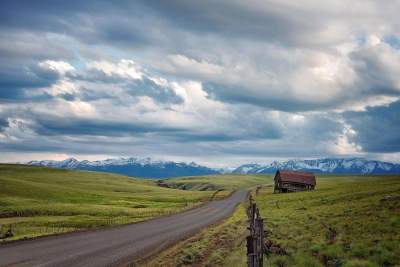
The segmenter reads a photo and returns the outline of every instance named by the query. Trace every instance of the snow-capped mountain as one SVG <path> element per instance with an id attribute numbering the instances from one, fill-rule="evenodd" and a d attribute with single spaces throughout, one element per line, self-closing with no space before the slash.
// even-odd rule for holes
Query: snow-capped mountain
<path id="1" fill-rule="evenodd" d="M 263 166 L 255 163 L 250 163 L 252 164 L 245 164 L 240 166 L 232 171 L 234 173 L 244 174 L 251 173 L 251 171 L 262 167 Z"/>
<path id="2" fill-rule="evenodd" d="M 253 164 L 245 164 L 233 169 L 214 169 L 199 165 L 193 162 L 189 163 L 166 161 L 156 161 L 149 158 L 126 158 L 110 159 L 95 161 L 82 160 L 82 161 L 72 158 L 60 161 L 49 160 L 35 161 L 31 161 L 26 164 L 33 165 L 60 168 L 86 170 L 116 173 L 130 176 L 146 178 L 166 178 L 184 176 L 196 176 L 223 173 L 238 173 L 242 174 L 273 173 L 278 169 L 301 170 L 310 171 L 318 173 L 357 174 L 400 174 L 400 164 L 391 163 L 365 159 L 361 158 L 330 158 L 307 160 L 299 160 L 275 161 L 267 165 Z"/>
<path id="3" fill-rule="evenodd" d="M 391 163 L 365 159 L 361 158 L 323 158 L 325 159 L 302 160 L 275 161 L 268 165 L 250 164 L 241 165 L 232 172 L 235 173 L 249 174 L 264 173 L 274 173 L 278 169 L 301 170 L 310 171 L 320 173 L 354 174 L 391 174 L 400 173 L 400 164 Z"/>
<path id="4" fill-rule="evenodd" d="M 57 168 L 75 169 L 84 170 L 108 172 L 121 174 L 130 176 L 146 178 L 166 178 L 182 176 L 195 176 L 220 173 L 220 171 L 196 164 L 197 163 L 192 162 L 188 164 L 181 162 L 173 162 L 155 161 L 149 158 L 140 159 L 131 157 L 129 158 L 107 159 L 106 160 L 90 161 L 86 160 L 80 161 L 74 158 L 70 158 L 60 161 L 49 160 L 33 161 L 28 162 L 29 165 L 42 166 Z"/>

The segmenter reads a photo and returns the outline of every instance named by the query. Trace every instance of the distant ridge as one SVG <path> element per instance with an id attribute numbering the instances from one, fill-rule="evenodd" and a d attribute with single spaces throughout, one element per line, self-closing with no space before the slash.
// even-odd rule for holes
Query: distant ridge
<path id="1" fill-rule="evenodd" d="M 324 159 L 302 160 L 275 161 L 268 165 L 252 164 L 245 164 L 240 166 L 233 171 L 233 173 L 250 174 L 274 173 L 277 169 L 283 169 L 305 171 L 309 171 L 319 173 L 351 174 L 400 174 L 400 164 L 396 164 L 392 163 L 373 160 L 369 160 L 361 158 L 322 158 Z"/>
<path id="2" fill-rule="evenodd" d="M 167 178 L 183 176 L 199 176 L 203 175 L 227 173 L 244 174 L 253 174 L 274 173 L 277 169 L 282 169 L 304 171 L 309 171 L 319 173 L 346 174 L 400 174 L 400 164 L 371 160 L 360 158 L 327 158 L 307 160 L 299 160 L 275 161 L 267 165 L 257 164 L 244 164 L 232 170 L 215 169 L 200 165 L 193 162 L 189 163 L 166 161 L 156 161 L 149 158 L 138 159 L 140 158 L 129 157 L 129 158 L 108 159 L 104 160 L 92 161 L 84 160 L 80 161 L 74 158 L 70 158 L 60 161 L 49 160 L 35 161 L 28 162 L 29 165 L 42 166 L 60 168 L 84 170 L 108 172 L 121 174 L 129 176 L 145 178 Z"/>
<path id="3" fill-rule="evenodd" d="M 131 157 L 129 158 L 107 159 L 106 160 L 90 161 L 86 160 L 80 161 L 74 158 L 70 158 L 60 161 L 51 160 L 31 161 L 27 163 L 29 165 L 42 166 L 58 168 L 85 170 L 107 172 L 116 173 L 134 177 L 149 178 L 166 178 L 184 176 L 196 176 L 220 173 L 220 171 L 196 164 L 197 163 L 192 162 L 188 164 L 187 163 L 167 161 L 155 161 L 149 158 L 140 159 Z"/>

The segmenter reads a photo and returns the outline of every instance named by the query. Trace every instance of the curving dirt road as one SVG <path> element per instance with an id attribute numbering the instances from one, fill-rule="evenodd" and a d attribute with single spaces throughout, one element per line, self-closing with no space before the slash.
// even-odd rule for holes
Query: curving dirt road
<path id="1" fill-rule="evenodd" d="M 158 251 L 164 247 L 173 243 L 180 239 L 196 232 L 200 229 L 216 222 L 231 215 L 238 203 L 245 199 L 247 191 L 237 191 L 228 198 L 220 201 L 213 201 L 201 207 L 177 214 L 148 221 L 130 225 L 90 232 L 80 232 L 56 236 L 51 236 L 34 240 L 12 243 L 5 245 L 0 245 L 0 266 L 116 266 L 125 264 L 142 258 Z"/>

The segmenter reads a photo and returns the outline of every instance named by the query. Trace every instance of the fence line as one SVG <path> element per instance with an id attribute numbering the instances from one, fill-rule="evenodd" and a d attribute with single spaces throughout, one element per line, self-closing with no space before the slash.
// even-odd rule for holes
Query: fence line
<path id="1" fill-rule="evenodd" d="M 249 267 L 263 267 L 264 242 L 264 231 L 263 220 L 260 215 L 259 210 L 256 206 L 256 203 L 253 202 L 251 195 L 249 195 L 249 205 L 247 210 L 247 214 L 249 219 L 249 228 L 250 234 L 247 238 L 247 261 Z"/>

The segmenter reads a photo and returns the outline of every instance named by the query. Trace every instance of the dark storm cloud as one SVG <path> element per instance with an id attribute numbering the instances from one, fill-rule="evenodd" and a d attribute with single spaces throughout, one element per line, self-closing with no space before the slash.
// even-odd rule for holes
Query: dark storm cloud
<path id="1" fill-rule="evenodd" d="M 172 0 L 164 1 L 120 1 L 116 2 L 102 1 L 39 1 L 16 1 L 3 1 L 0 13 L 0 24 L 2 28 L 8 29 L 13 28 L 41 32 L 65 33 L 89 44 L 106 43 L 127 48 L 137 46 L 149 45 L 158 46 L 163 42 L 163 49 L 174 51 L 178 48 L 187 50 L 181 43 L 190 42 L 191 35 L 204 34 L 212 34 L 215 38 L 248 39 L 260 40 L 277 43 L 281 45 L 290 45 L 311 42 L 318 42 L 318 39 L 310 38 L 310 33 L 317 31 L 319 25 L 304 19 L 298 19 L 297 16 L 312 16 L 317 19 L 315 15 L 300 8 L 274 2 L 267 7 L 258 8 L 260 2 L 218 1 L 176 1 Z"/>
<path id="2" fill-rule="evenodd" d="M 306 20 L 299 20 L 292 16 L 284 16 L 292 12 L 300 16 L 305 16 L 301 9 L 294 9 L 284 4 L 280 5 L 276 3 L 269 5 L 269 8 L 259 7 L 262 2 L 224 1 L 190 1 L 168 0 L 167 1 L 143 0 L 144 5 L 148 6 L 176 27 L 199 34 L 210 33 L 222 36 L 244 39 L 266 40 L 286 45 L 293 43 L 299 43 L 302 36 L 306 33 L 316 29 L 315 25 Z"/>
<path id="3" fill-rule="evenodd" d="M 44 117 L 39 115 L 34 118 L 35 123 L 32 128 L 37 133 L 41 135 L 51 136 L 64 135 L 82 135 L 105 136 L 119 136 L 141 134 L 159 132 L 179 132 L 181 129 L 175 127 L 161 126 L 149 123 L 141 122 L 124 122 L 112 121 L 97 119 L 69 118 L 52 117 L 48 115 Z"/>
<path id="4" fill-rule="evenodd" d="M 144 44 L 148 42 L 147 30 L 142 29 L 143 21 L 148 19 L 142 13 L 147 11 L 150 17 L 149 11 L 138 3 L 134 3 L 129 1 L 121 1 L 113 3 L 106 1 L 80 1 L 76 0 L 68 1 L 42 1 L 38 2 L 37 1 L 2 1 L 0 12 L 0 28 L 17 30 L 20 29 L 28 30 L 32 32 L 50 32 L 54 33 L 67 34 L 89 44 L 98 44 L 99 40 L 112 43 L 116 45 L 120 44 L 132 46 L 136 44 Z"/>
<path id="5" fill-rule="evenodd" d="M 400 152 L 400 100 L 387 106 L 375 107 L 368 108 L 366 112 L 348 112 L 344 114 L 346 120 L 357 133 L 355 139 L 362 147 L 365 152 Z"/>
<path id="6" fill-rule="evenodd" d="M 324 103 L 319 103 L 312 99 L 306 100 L 308 99 L 300 100 L 291 98 L 286 94 L 282 95 L 266 94 L 264 92 L 256 93 L 258 92 L 249 93 L 249 89 L 244 86 L 239 86 L 220 84 L 209 82 L 204 84 L 204 90 L 208 92 L 210 98 L 225 102 L 236 104 L 240 103 L 244 103 L 262 107 L 273 110 L 289 111 L 294 111 L 296 112 L 313 110 L 324 107 L 325 108 L 330 108 Z M 335 106 L 336 103 L 330 103 L 331 106 Z"/>
<path id="7" fill-rule="evenodd" d="M 178 127 L 156 123 L 136 121 L 122 122 L 124 121 L 113 121 L 101 119 L 91 119 L 51 116 L 47 114 L 36 113 L 26 114 L 26 115 L 32 123 L 28 126 L 39 135 L 48 136 L 70 135 L 75 136 L 85 135 L 92 136 L 105 136 L 109 137 L 118 136 L 133 136 L 142 137 L 146 135 L 150 138 L 163 139 L 179 142 L 222 142 L 239 140 L 274 139 L 278 139 L 282 137 L 283 133 L 283 129 L 272 121 L 264 121 L 242 115 L 244 116 L 235 117 L 233 121 L 227 122 L 227 125 L 236 125 L 229 131 L 225 131 L 217 129 L 206 129 L 198 130 L 185 127 Z"/>
<path id="8" fill-rule="evenodd" d="M 191 143 L 196 142 L 232 142 L 244 140 L 262 140 L 269 139 L 276 140 L 282 138 L 283 134 L 281 129 L 275 125 L 267 125 L 269 126 L 246 123 L 237 123 L 234 128 L 238 128 L 242 130 L 231 129 L 230 131 L 220 131 L 211 129 L 207 132 L 188 130 L 176 132 L 167 132 L 161 133 L 162 136 L 174 141 L 179 142 Z M 249 126 L 254 128 L 244 128 Z"/>
<path id="9" fill-rule="evenodd" d="M 58 73 L 54 71 L 43 69 L 37 66 L 31 66 L 27 67 L 21 66 L 22 67 L 17 66 L 7 67 L 3 65 L 0 65 L 0 101 L 14 101 L 18 100 L 22 101 L 28 97 L 24 94 L 29 90 L 49 86 L 55 83 L 59 78 Z M 41 97 L 47 98 L 43 94 Z"/>
<path id="10" fill-rule="evenodd" d="M 69 18 L 70 21 L 76 20 L 82 14 L 100 11 L 106 12 L 107 8 L 112 8 L 112 4 L 107 4 L 107 1 L 57 1 L 46 0 L 38 2 L 35 2 L 27 0 L 7 0 L 2 2 L 2 7 L 0 13 L 1 17 L 0 18 L 1 25 L 8 28 L 12 27 L 44 31 L 58 31 L 63 29 L 67 26 L 65 18 Z"/>

